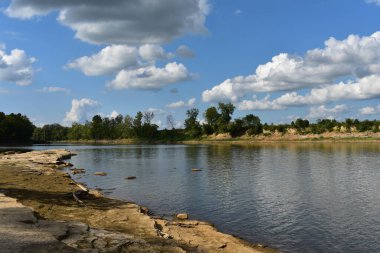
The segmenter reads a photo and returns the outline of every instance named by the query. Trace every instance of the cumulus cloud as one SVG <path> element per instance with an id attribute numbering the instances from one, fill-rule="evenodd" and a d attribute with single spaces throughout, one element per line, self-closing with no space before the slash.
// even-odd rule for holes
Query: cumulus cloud
<path id="1" fill-rule="evenodd" d="M 181 82 L 189 80 L 193 78 L 192 74 L 188 72 L 187 68 L 184 65 L 173 62 L 168 64 L 162 68 L 158 68 L 154 66 L 143 67 L 135 70 L 121 70 L 114 79 L 106 85 L 112 89 L 127 89 L 131 88 L 135 89 L 158 90 L 167 85 Z"/>
<path id="2" fill-rule="evenodd" d="M 65 88 L 59 87 L 43 87 L 42 89 L 38 90 L 39 92 L 50 93 L 55 93 L 59 92 L 68 93 L 66 94 L 70 93 L 70 90 Z"/>
<path id="3" fill-rule="evenodd" d="M 20 86 L 24 86 L 32 84 L 32 79 L 34 74 L 36 70 L 31 65 L 37 60 L 32 57 L 28 57 L 24 50 L 16 49 L 11 50 L 10 54 L 8 54 L 4 51 L 0 49 L 0 82 L 5 82 L 14 83 Z"/>
<path id="4" fill-rule="evenodd" d="M 376 114 L 380 113 L 380 105 L 376 107 L 374 107 L 368 106 L 360 109 L 359 112 L 363 115 L 369 115 Z"/>
<path id="5" fill-rule="evenodd" d="M 262 92 L 289 91 L 304 88 L 312 88 L 319 87 L 331 84 L 340 79 L 350 77 L 354 79 L 358 79 L 374 75 L 380 75 L 380 32 L 376 32 L 370 36 L 360 37 L 356 35 L 350 35 L 344 40 L 338 40 L 332 37 L 325 42 L 325 48 L 309 50 L 304 57 L 294 56 L 284 53 L 274 56 L 270 62 L 257 67 L 256 72 L 252 75 L 235 77 L 227 80 L 209 90 L 203 91 L 202 98 L 204 102 L 221 101 L 230 101 L 234 102 L 238 101 L 249 93 Z"/>
<path id="6" fill-rule="evenodd" d="M 174 55 L 171 53 L 166 53 L 162 47 L 157 45 L 146 44 L 139 47 L 139 54 L 142 59 L 149 62 L 150 61 L 163 60 L 172 58 Z"/>
<path id="7" fill-rule="evenodd" d="M 114 74 L 124 68 L 132 67 L 136 67 L 138 64 L 138 50 L 134 47 L 123 45 L 112 45 L 104 48 L 99 52 L 91 56 L 84 56 L 77 59 L 67 64 L 66 67 L 78 70 L 82 72 L 88 76 L 92 76 L 109 75 Z"/>
<path id="8" fill-rule="evenodd" d="M 357 80 L 357 82 L 350 82 L 346 83 L 342 82 L 332 85 L 327 85 L 321 88 L 311 89 L 309 93 L 302 95 L 296 92 L 288 92 L 273 100 L 269 100 L 268 96 L 261 100 L 244 100 L 238 103 L 238 108 L 241 110 L 276 110 L 283 109 L 294 106 L 317 105 L 343 100 L 363 100 L 376 98 L 380 98 L 380 76 L 374 75 Z"/>
<path id="9" fill-rule="evenodd" d="M 162 0 L 158 1 L 144 0 L 136 0 L 132 1 L 118 0 L 103 1 L 95 0 L 56 0 L 52 1 L 30 0 L 12 0 L 10 4 L 5 11 L 8 16 L 23 19 L 29 19 L 33 17 L 46 15 L 54 11 L 58 11 L 58 21 L 74 30 L 77 38 L 90 43 L 101 44 L 155 44 L 168 42 L 189 32 L 196 33 L 203 33 L 206 31 L 205 24 L 205 20 L 209 10 L 209 6 L 206 0 Z"/>
<path id="10" fill-rule="evenodd" d="M 64 120 L 64 123 L 68 125 L 68 124 L 76 122 L 82 122 L 90 118 L 94 113 L 97 108 L 99 108 L 100 104 L 100 103 L 94 100 L 87 98 L 83 98 L 79 100 L 77 99 L 73 99 L 72 102 L 71 109 L 70 111 L 66 113 L 66 116 Z"/>
<path id="11" fill-rule="evenodd" d="M 114 119 L 121 114 L 119 113 L 115 110 L 114 110 L 108 115 L 106 116 L 109 118 Z"/>
<path id="12" fill-rule="evenodd" d="M 190 107 L 194 106 L 194 105 L 196 101 L 196 99 L 194 98 L 189 99 L 186 103 L 186 101 L 179 101 L 166 105 L 167 108 L 174 109 L 182 108 L 186 107 Z"/>
<path id="13" fill-rule="evenodd" d="M 166 114 L 166 111 L 162 109 L 156 108 L 149 108 L 148 107 L 147 112 L 151 112 L 154 113 L 155 116 L 162 116 Z"/>
<path id="14" fill-rule="evenodd" d="M 182 45 L 178 47 L 176 51 L 176 54 L 183 58 L 191 58 L 195 57 L 195 55 L 194 51 L 189 48 L 189 47 L 185 45 Z"/>
<path id="15" fill-rule="evenodd" d="M 358 111 L 363 115 L 370 115 L 375 114 L 377 113 L 377 109 L 373 107 L 365 107 L 363 108 L 362 108 Z"/>
<path id="16" fill-rule="evenodd" d="M 311 107 L 309 113 L 306 117 L 310 119 L 323 119 L 327 118 L 329 119 L 333 119 L 340 115 L 342 113 L 346 112 L 347 110 L 347 106 L 342 104 L 340 105 L 336 105 L 335 107 L 329 108 L 324 105 L 323 105 L 316 107 Z"/>
<path id="17" fill-rule="evenodd" d="M 374 75 L 366 77 L 360 79 L 356 82 L 350 82 L 346 83 L 342 82 L 332 85 L 328 85 L 324 87 L 320 88 L 312 89 L 309 93 L 304 95 L 300 95 L 296 92 L 287 93 L 274 100 L 274 102 L 280 105 L 285 106 L 297 106 L 304 105 L 321 104 L 333 101 L 344 100 L 362 100 L 376 98 L 380 97 L 380 76 Z"/>
<path id="18" fill-rule="evenodd" d="M 244 100 L 240 102 L 239 102 L 237 106 L 239 110 L 280 110 L 285 108 L 275 102 L 269 100 L 269 96 L 267 96 L 263 99 L 259 100 L 260 99 L 248 100 Z"/>

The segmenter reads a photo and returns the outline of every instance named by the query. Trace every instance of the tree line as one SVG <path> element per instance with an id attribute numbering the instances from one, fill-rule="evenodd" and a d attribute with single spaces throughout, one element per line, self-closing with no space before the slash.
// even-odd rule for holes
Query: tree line
<path id="1" fill-rule="evenodd" d="M 125 115 L 127 116 L 119 115 L 115 118 L 103 117 L 96 115 L 89 121 L 87 121 L 83 124 L 73 123 L 71 127 L 67 127 L 56 124 L 46 125 L 40 128 L 34 128 L 33 141 L 40 142 L 70 140 L 101 140 L 132 139 L 166 141 L 174 141 L 194 139 L 213 134 L 228 134 L 232 137 L 239 137 L 245 135 L 257 135 L 261 134 L 268 135 L 275 133 L 283 134 L 287 133 L 306 134 L 320 134 L 326 132 L 363 132 L 368 131 L 379 132 L 380 121 L 376 120 L 369 120 L 347 119 L 341 122 L 333 119 L 322 119 L 318 120 L 314 123 L 310 123 L 307 119 L 297 119 L 289 124 L 263 124 L 258 116 L 251 114 L 231 120 L 236 107 L 231 103 L 218 103 L 218 105 L 207 108 L 203 113 L 204 122 L 199 122 L 200 114 L 199 109 L 193 108 L 187 110 L 183 128 L 177 129 L 174 126 L 174 120 L 172 116 L 167 117 L 168 129 L 159 130 L 159 126 L 154 123 L 154 113 L 150 111 L 144 112 L 137 112 L 135 116 Z"/>
<path id="2" fill-rule="evenodd" d="M 167 122 L 168 128 L 160 130 L 158 125 L 154 123 L 154 113 L 150 111 L 144 112 L 137 112 L 135 116 L 125 115 L 127 116 L 119 115 L 113 118 L 96 115 L 90 120 L 85 122 L 84 124 L 74 123 L 69 127 L 63 126 L 59 124 L 48 124 L 41 127 L 35 127 L 26 115 L 12 113 L 7 115 L 0 111 L 0 144 L 25 143 L 32 141 L 40 143 L 69 140 L 100 140 L 133 139 L 160 141 L 177 141 L 195 139 L 214 134 L 227 134 L 233 137 L 237 137 L 245 135 L 270 135 L 274 133 L 284 134 L 288 133 L 303 134 L 319 134 L 327 132 L 380 132 L 380 120 L 369 120 L 347 119 L 343 121 L 338 121 L 334 119 L 320 119 L 313 123 L 310 122 L 306 119 L 297 119 L 288 124 L 262 124 L 258 116 L 251 114 L 231 120 L 236 107 L 231 103 L 220 103 L 216 106 L 212 106 L 206 109 L 203 113 L 203 121 L 199 122 L 200 114 L 199 109 L 193 108 L 187 110 L 183 128 L 176 129 L 174 119 L 170 114 L 167 118 Z"/>
<path id="3" fill-rule="evenodd" d="M 31 141 L 31 138 L 34 131 L 35 127 L 29 119 L 25 115 L 17 114 L 12 113 L 7 115 L 0 111 L 0 144 L 10 144 L 27 143 Z"/>

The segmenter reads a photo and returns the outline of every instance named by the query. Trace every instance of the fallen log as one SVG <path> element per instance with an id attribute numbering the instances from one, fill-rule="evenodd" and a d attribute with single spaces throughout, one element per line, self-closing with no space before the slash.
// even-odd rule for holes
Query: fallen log
<path id="1" fill-rule="evenodd" d="M 72 195 L 76 202 L 82 204 L 83 204 L 83 201 L 80 200 L 75 193 L 74 191 L 72 194 Z"/>

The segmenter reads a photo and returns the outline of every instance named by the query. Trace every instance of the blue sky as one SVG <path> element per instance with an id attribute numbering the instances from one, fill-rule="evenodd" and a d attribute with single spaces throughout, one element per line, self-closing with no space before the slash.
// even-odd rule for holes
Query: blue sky
<path id="1" fill-rule="evenodd" d="M 380 108 L 380 1 L 348 0 L 217 0 L 167 0 L 105 1 L 95 0 L 55 1 L 27 0 L 0 0 L 0 110 L 7 113 L 18 112 L 28 115 L 36 125 L 55 122 L 68 125 L 75 121 L 82 122 L 96 114 L 111 116 L 117 113 L 134 115 L 138 111 L 154 110 L 156 123 L 166 128 L 166 116 L 172 114 L 180 127 L 187 109 L 197 106 L 201 113 L 208 107 L 220 101 L 234 103 L 237 109 L 233 117 L 240 117 L 250 113 L 256 114 L 265 122 L 271 123 L 288 122 L 298 117 L 314 120 L 321 118 L 351 118 L 370 119 L 379 118 Z"/>

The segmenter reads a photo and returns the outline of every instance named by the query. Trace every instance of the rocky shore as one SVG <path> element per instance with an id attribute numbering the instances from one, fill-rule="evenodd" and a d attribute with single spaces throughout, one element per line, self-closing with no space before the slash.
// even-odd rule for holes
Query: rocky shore
<path id="1" fill-rule="evenodd" d="M 1 252 L 134 252 L 228 252 L 232 253 L 278 252 L 261 245 L 252 245 L 235 237 L 218 232 L 213 226 L 205 222 L 183 219 L 165 220 L 149 216 L 147 209 L 135 204 L 105 197 L 97 191 L 90 190 L 72 180 L 69 174 L 60 169 L 70 165 L 64 161 L 74 155 L 68 150 L 49 150 L 23 153 L 6 153 L 0 154 L 0 244 Z"/>

